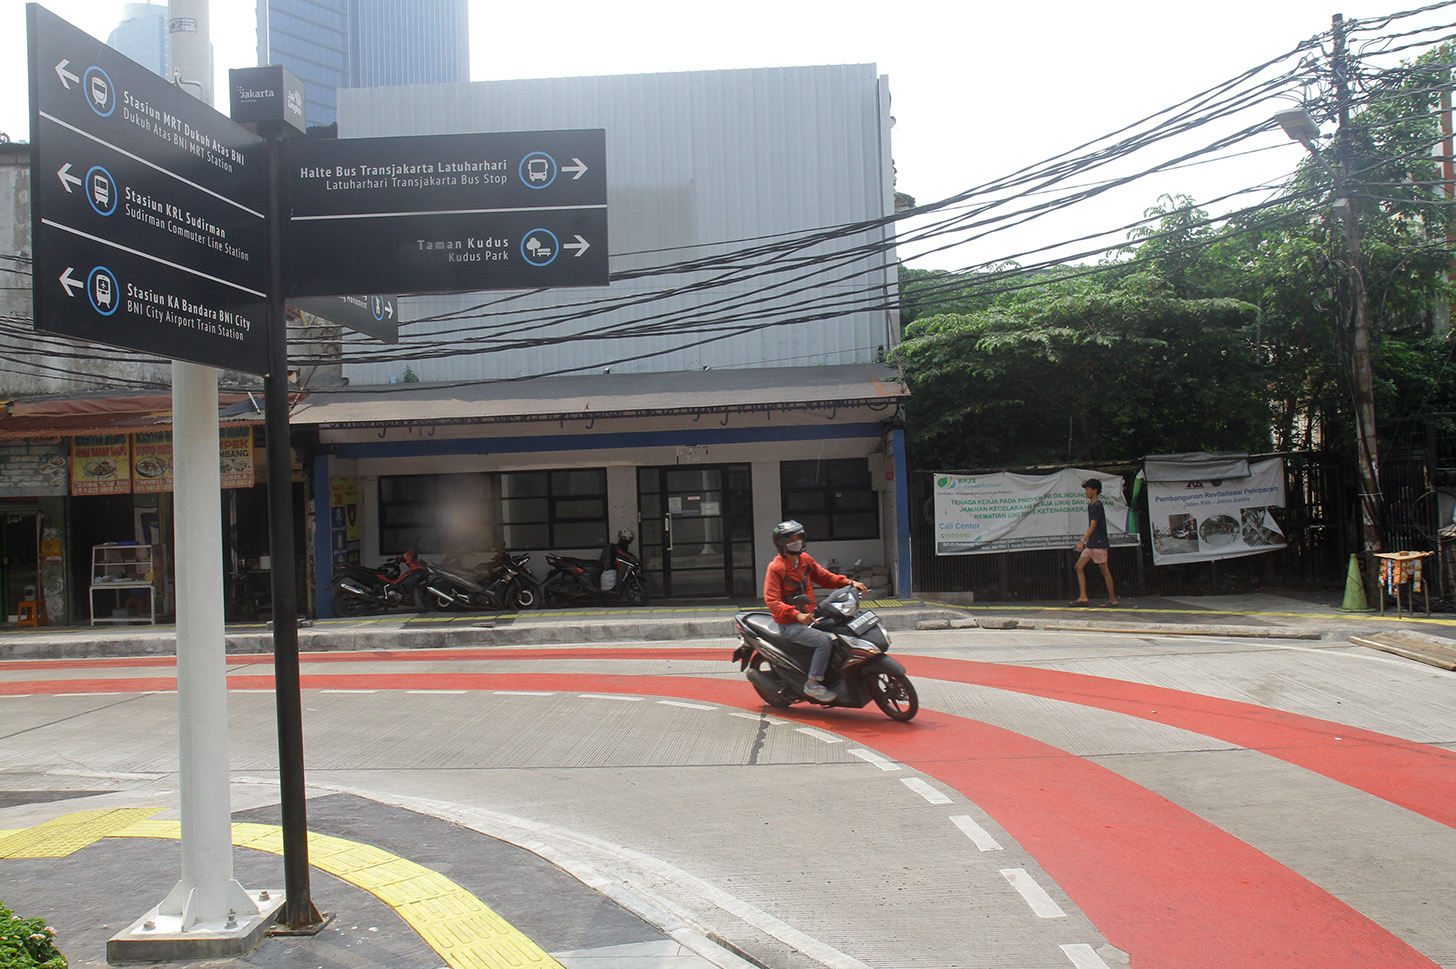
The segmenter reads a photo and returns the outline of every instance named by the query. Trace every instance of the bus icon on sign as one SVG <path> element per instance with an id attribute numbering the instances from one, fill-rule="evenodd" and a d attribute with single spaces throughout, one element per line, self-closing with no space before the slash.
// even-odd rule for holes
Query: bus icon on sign
<path id="1" fill-rule="evenodd" d="M 528 180 L 532 182 L 545 181 L 549 176 L 549 162 L 544 157 L 536 157 L 528 160 L 527 167 Z"/>

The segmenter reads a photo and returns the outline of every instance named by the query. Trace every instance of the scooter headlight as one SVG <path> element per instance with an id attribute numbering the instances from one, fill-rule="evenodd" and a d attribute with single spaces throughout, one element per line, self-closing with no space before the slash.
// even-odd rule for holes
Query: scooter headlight
<path id="1" fill-rule="evenodd" d="M 847 619 L 853 616 L 857 608 L 856 602 L 845 599 L 843 600 L 826 600 L 821 607 L 824 612 L 840 618 Z"/>

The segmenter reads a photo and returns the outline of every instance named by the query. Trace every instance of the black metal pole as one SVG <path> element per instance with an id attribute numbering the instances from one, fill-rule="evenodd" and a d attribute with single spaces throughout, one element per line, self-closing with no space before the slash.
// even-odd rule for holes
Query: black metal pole
<path id="1" fill-rule="evenodd" d="M 292 469 L 287 354 L 286 308 L 282 282 L 282 170 L 280 138 L 275 134 L 267 137 L 269 189 L 267 219 L 269 238 L 270 280 L 268 306 L 268 374 L 265 379 L 266 472 L 270 533 L 272 612 L 283 848 L 286 900 L 277 923 L 286 932 L 306 933 L 320 928 L 324 922 L 311 900 L 307 836 L 308 832 L 304 773 L 301 696 L 298 647 L 295 551 L 293 536 Z"/>

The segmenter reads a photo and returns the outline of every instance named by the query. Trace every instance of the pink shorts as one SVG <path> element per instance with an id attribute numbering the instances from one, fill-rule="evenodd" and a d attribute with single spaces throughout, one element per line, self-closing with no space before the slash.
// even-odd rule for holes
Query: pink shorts
<path id="1" fill-rule="evenodd" d="M 1084 548 L 1079 558 L 1088 559 L 1097 564 L 1106 564 L 1109 559 L 1109 549 Z"/>

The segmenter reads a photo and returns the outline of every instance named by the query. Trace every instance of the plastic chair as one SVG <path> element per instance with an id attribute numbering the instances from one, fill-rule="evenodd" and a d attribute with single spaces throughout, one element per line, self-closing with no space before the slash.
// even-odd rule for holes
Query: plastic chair
<path id="1" fill-rule="evenodd" d="M 44 598 L 19 601 L 17 627 L 48 625 L 48 617 Z"/>

